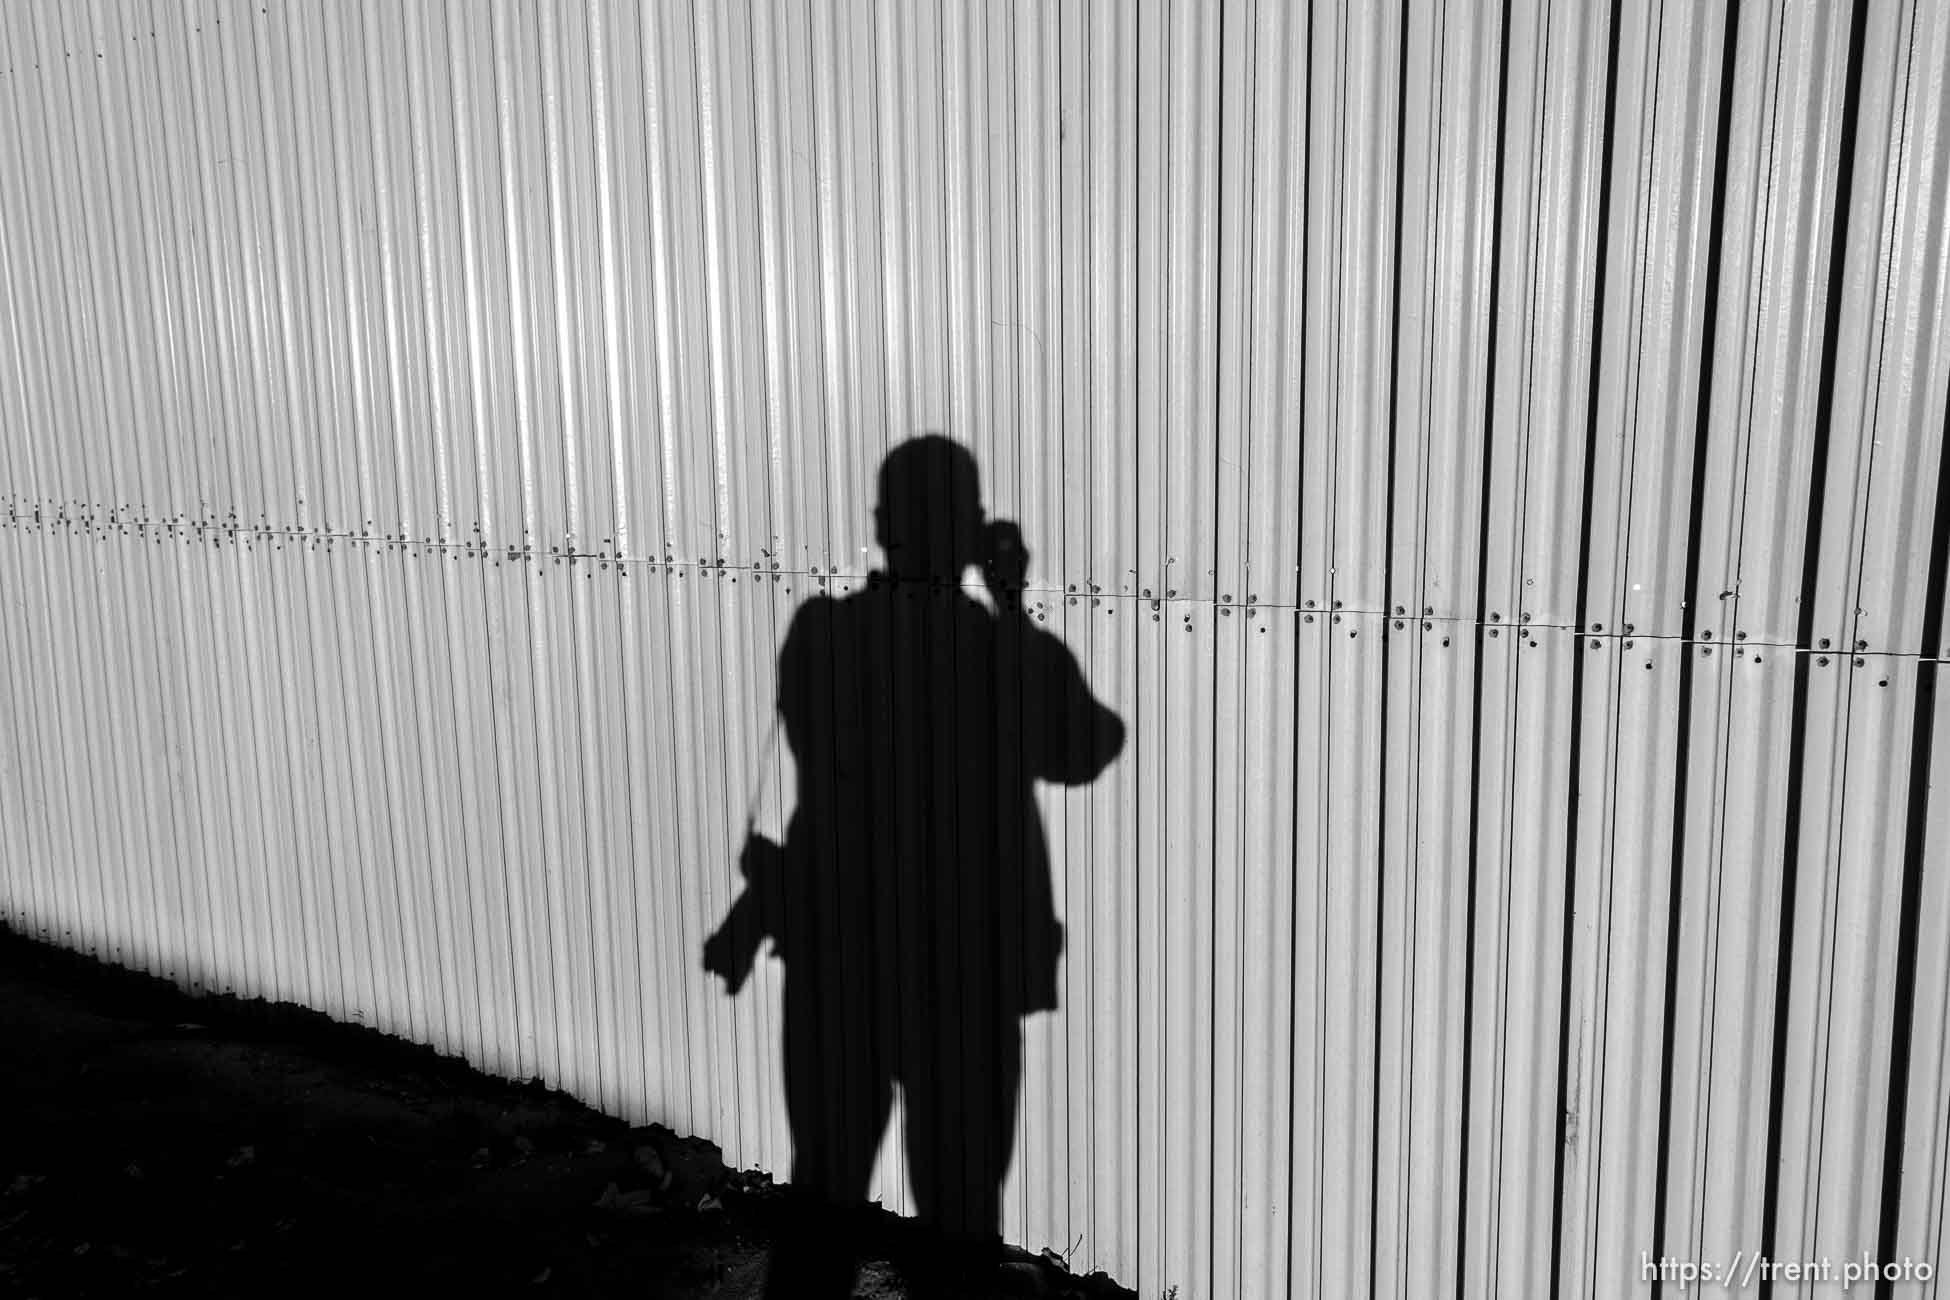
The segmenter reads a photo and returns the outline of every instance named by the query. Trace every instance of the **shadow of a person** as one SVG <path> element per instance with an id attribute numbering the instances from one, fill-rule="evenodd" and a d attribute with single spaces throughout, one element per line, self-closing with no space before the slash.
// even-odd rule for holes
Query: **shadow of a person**
<path id="1" fill-rule="evenodd" d="M 898 1081 L 907 1112 L 906 1154 L 918 1214 L 960 1249 L 928 1251 L 944 1278 L 992 1268 L 1000 1241 L 1000 1190 L 1010 1161 L 1021 1071 L 1021 1017 L 1055 1007 L 1062 931 L 1054 912 L 1048 850 L 1032 791 L 1037 780 L 1077 785 L 1094 779 L 1123 748 L 1123 722 L 1092 696 L 1074 659 L 1058 638 L 1037 627 L 1020 605 L 1028 558 L 1015 524 L 985 519 L 975 460 L 962 444 L 931 434 L 898 445 L 880 467 L 875 525 L 888 565 L 852 596 L 811 598 L 795 614 L 780 658 L 778 707 L 797 770 L 796 804 L 781 846 L 749 834 L 741 860 L 748 887 L 705 949 L 705 965 L 737 991 L 766 937 L 785 963 L 784 1067 L 795 1193 L 803 1198 L 772 1257 L 769 1295 L 850 1295 L 856 1259 L 839 1209 L 863 1203 Z M 992 612 L 960 587 L 968 566 L 980 565 L 996 607 Z"/>

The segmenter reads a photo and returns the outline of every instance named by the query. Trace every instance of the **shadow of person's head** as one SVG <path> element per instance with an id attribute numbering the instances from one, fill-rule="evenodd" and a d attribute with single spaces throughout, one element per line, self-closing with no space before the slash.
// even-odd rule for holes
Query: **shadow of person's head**
<path id="1" fill-rule="evenodd" d="M 898 578 L 958 582 L 968 566 L 983 563 L 986 519 L 976 461 L 966 446 L 938 434 L 913 437 L 895 447 L 883 461 L 878 475 L 878 497 L 874 512 L 876 540 L 885 553 L 888 572 Z"/>

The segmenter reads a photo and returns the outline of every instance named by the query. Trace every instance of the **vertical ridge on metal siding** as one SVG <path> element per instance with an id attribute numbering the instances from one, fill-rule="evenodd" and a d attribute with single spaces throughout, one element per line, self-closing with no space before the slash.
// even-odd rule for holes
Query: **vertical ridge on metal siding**
<path id="1" fill-rule="evenodd" d="M 1003 1231 L 1152 1292 L 1208 1297 L 1640 1292 L 1641 1257 L 1939 1255 L 1950 1164 L 1946 1042 L 1942 648 L 1947 502 L 1950 18 L 1939 4 L 1289 5 L 1243 0 L 980 4 L 450 4 L 32 2 L 0 7 L 0 453 L 7 685 L 0 697 L 0 905 L 13 926 L 193 986 L 298 1001 L 719 1140 L 734 1163 L 790 1173 L 778 961 L 729 1000 L 697 957 L 737 892 L 744 819 L 782 840 L 796 775 L 774 728 L 780 643 L 805 600 L 860 592 L 877 564 L 876 467 L 903 438 L 945 431 L 978 457 L 990 514 L 1020 520 L 1032 558 L 1026 607 L 1129 728 L 1128 750 L 1093 784 L 1038 794 L 1066 946 L 1059 1011 L 1029 1019 Z M 886 873 L 934 833 L 912 799 L 977 815 L 985 795 L 921 752 L 875 781 Z M 890 1133 L 870 1194 L 912 1212 L 912 1161 Z M 1030 698 L 995 725 L 1007 747 L 1046 723 Z M 948 950 L 919 956 L 894 998 L 920 997 Z M 832 902 L 812 896 L 788 924 L 838 932 Z M 898 665 L 882 686 L 899 694 L 941 666 Z"/>

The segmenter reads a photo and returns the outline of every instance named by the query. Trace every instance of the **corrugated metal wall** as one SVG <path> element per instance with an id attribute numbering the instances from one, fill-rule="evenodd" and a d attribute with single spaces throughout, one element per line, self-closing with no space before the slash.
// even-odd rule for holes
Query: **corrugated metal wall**
<path id="1" fill-rule="evenodd" d="M 786 1170 L 776 963 L 734 1001 L 699 969 L 700 947 L 739 887 L 734 859 L 754 783 L 774 820 L 791 787 L 763 761 L 779 640 L 800 601 L 857 589 L 873 564 L 873 471 L 890 446 L 922 429 L 965 440 L 1034 554 L 1029 600 L 1131 731 L 1124 755 L 1094 785 L 1043 791 L 1067 950 L 1059 1013 L 1032 1018 L 1006 1232 L 1137 1285 L 1189 1297 L 1643 1293 L 1642 1255 L 1940 1258 L 1950 1180 L 1950 806 L 1950 709 L 1938 697 L 1950 515 L 1944 448 L 1950 365 L 1950 7 L 1940 3 L 947 3 L 20 3 L 0 5 L 0 408 L 5 488 L 0 901 L 15 925 L 193 985 L 306 1002 L 720 1141 L 733 1162 Z M 904 1206 L 902 1155 L 890 1145 L 876 1186 Z"/>

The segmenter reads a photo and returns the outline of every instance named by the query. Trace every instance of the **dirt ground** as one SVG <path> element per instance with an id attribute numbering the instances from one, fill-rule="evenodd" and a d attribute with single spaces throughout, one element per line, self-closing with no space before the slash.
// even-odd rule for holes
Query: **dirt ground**
<path id="1" fill-rule="evenodd" d="M 714 1145 L 654 1127 L 632 1129 L 556 1091 L 492 1079 L 453 1059 L 295 1007 L 221 997 L 193 999 L 166 984 L 29 941 L 0 928 L 0 1295 L 31 1297 L 157 1295 L 282 1297 L 298 1294 L 751 1297 L 763 1292 L 769 1243 L 793 1202 L 764 1175 L 725 1170 Z M 905 1298 L 900 1264 L 931 1248 L 923 1231 L 876 1210 L 862 1224 L 867 1245 L 856 1296 Z M 1099 1276 L 1075 1278 L 1056 1260 L 1014 1252 L 993 1285 L 994 1295 L 1131 1296 Z"/>

